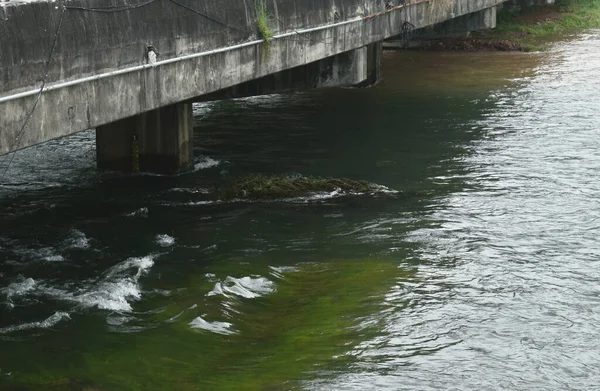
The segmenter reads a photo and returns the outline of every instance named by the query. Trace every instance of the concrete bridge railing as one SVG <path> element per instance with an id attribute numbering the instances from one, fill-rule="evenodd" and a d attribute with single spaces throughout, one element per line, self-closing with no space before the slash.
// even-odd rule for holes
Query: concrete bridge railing
<path id="1" fill-rule="evenodd" d="M 55 138 L 97 127 L 99 166 L 109 168 L 130 169 L 132 139 L 139 149 L 141 170 L 170 171 L 186 165 L 191 157 L 191 109 L 179 107 L 195 99 L 262 78 L 278 76 L 271 80 L 287 80 L 288 88 L 357 84 L 377 74 L 378 42 L 401 33 L 406 27 L 421 28 L 470 14 L 488 13 L 495 23 L 495 6 L 505 0 L 254 0 L 91 0 L 13 1 L 0 3 L 0 155 Z M 273 36 L 264 40 L 258 26 L 265 22 Z M 261 5 L 266 5 L 266 13 L 257 12 Z"/>

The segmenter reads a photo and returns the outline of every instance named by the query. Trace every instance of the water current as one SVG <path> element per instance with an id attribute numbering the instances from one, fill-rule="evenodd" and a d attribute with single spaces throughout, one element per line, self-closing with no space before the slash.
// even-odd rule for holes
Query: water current
<path id="1" fill-rule="evenodd" d="M 600 31 L 591 31 L 540 53 L 385 53 L 383 82 L 369 89 L 327 89 L 195 105 L 195 167 L 177 176 L 131 175 L 96 171 L 93 131 L 85 132 L 19 152 L 0 186 L 0 390 L 591 390 L 600 388 L 600 181 Z M 319 194 L 268 202 L 220 201 L 215 189 L 232 178 L 253 173 L 353 178 L 385 186 L 398 192 L 361 195 Z M 8 157 L 1 157 L 0 168 L 6 167 Z"/>

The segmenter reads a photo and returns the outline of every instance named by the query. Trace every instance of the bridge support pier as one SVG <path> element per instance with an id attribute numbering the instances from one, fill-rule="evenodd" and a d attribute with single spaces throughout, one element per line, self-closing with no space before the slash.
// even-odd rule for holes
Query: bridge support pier
<path id="1" fill-rule="evenodd" d="M 173 173 L 188 166 L 192 162 L 193 152 L 193 128 L 191 103 L 178 103 L 97 127 L 96 134 L 97 164 L 98 168 L 126 172 L 136 172 Z"/>
<path id="2" fill-rule="evenodd" d="M 383 51 L 382 41 L 378 41 L 373 43 L 366 46 L 367 56 L 366 61 L 367 73 L 367 77 L 365 81 L 360 84 L 360 86 L 371 86 L 376 84 L 380 80 L 382 73 L 381 59 Z"/>

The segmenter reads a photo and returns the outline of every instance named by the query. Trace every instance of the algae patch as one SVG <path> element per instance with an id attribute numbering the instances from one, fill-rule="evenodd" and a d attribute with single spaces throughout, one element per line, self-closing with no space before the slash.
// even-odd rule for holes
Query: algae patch
<path id="1" fill-rule="evenodd" d="M 265 200 L 298 197 L 305 196 L 311 194 L 318 193 L 339 191 L 346 194 L 363 194 L 381 190 L 381 187 L 373 185 L 366 181 L 343 178 L 321 178 L 251 175 L 230 182 L 219 189 L 219 195 L 222 200 L 245 199 Z"/>
<path id="2" fill-rule="evenodd" d="M 272 289 L 258 297 L 210 295 L 216 281 L 226 281 L 232 270 L 216 268 L 214 278 L 200 272 L 187 276 L 186 288 L 168 297 L 157 296 L 137 313 L 149 327 L 135 333 L 135 343 L 131 343 L 131 334 L 120 332 L 104 333 L 101 339 L 77 354 L 69 366 L 59 365 L 40 372 L 15 374 L 8 385 L 15 389 L 44 390 L 86 389 L 93 390 L 220 390 L 250 390 L 301 389 L 303 381 L 312 380 L 322 372 L 347 371 L 353 364 L 357 346 L 382 334 L 382 328 L 378 324 L 386 307 L 385 295 L 393 287 L 413 278 L 413 273 L 400 267 L 397 261 L 391 258 L 378 259 L 366 258 L 290 264 L 288 268 L 278 268 L 277 272 L 269 273 L 267 268 L 259 273 L 273 282 Z M 189 323 L 200 316 L 214 324 L 230 323 L 235 332 L 219 332 L 213 328 L 195 328 Z M 48 351 L 50 340 L 40 346 Z M 247 271 L 258 271 L 251 264 Z"/>

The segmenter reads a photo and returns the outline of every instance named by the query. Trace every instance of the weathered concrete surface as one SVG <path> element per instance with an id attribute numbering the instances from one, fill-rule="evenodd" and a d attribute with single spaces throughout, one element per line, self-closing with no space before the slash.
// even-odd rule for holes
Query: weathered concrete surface
<path id="1" fill-rule="evenodd" d="M 468 32 L 496 28 L 497 7 L 493 7 L 458 17 L 426 28 L 422 28 L 415 31 L 412 36 L 410 42 L 403 41 L 401 37 L 393 37 L 383 43 L 383 48 L 397 48 L 418 47 L 423 44 L 423 40 L 445 37 L 457 37 L 468 36 Z"/>
<path id="2" fill-rule="evenodd" d="M 439 24 L 434 25 L 432 29 L 421 29 L 418 33 L 419 38 L 431 36 L 446 36 L 461 33 L 496 28 L 496 7 L 492 7 L 484 10 L 455 18 Z"/>
<path id="3" fill-rule="evenodd" d="M 369 46 L 360 48 L 305 65 L 285 70 L 214 92 L 196 97 L 192 101 L 201 102 L 289 92 L 305 89 L 364 85 L 372 85 L 371 78 L 379 76 L 370 74 L 374 66 L 369 49 Z"/>
<path id="4" fill-rule="evenodd" d="M 193 136 L 192 103 L 178 103 L 147 112 L 98 127 L 96 131 L 97 162 L 98 168 L 124 172 L 136 171 L 162 173 L 172 173 L 186 167 L 191 163 L 193 155 Z"/>
<path id="5" fill-rule="evenodd" d="M 270 44 L 269 56 L 265 55 L 265 45 L 257 36 L 254 4 L 249 0 L 206 0 L 200 3 L 193 0 L 177 0 L 183 7 L 170 0 L 157 0 L 149 3 L 145 0 L 67 0 L 56 2 L 35 2 L 31 4 L 0 6 L 0 154 L 115 121 L 226 88 L 271 74 L 353 50 L 398 34 L 406 21 L 419 28 L 495 6 L 503 0 L 423 0 L 403 7 L 388 9 L 397 2 L 381 0 L 267 0 L 271 15 L 269 22 L 276 34 Z M 36 93 L 16 99 L 9 98 L 18 92 L 35 91 L 46 72 L 46 60 L 62 17 L 56 47 L 48 68 L 46 90 L 41 96 L 21 139 L 17 141 L 20 130 L 36 101 Z M 146 65 L 146 50 L 152 44 L 159 53 L 157 65 Z M 107 6 L 122 7 L 114 12 L 79 10 L 72 7 L 94 8 Z"/>

